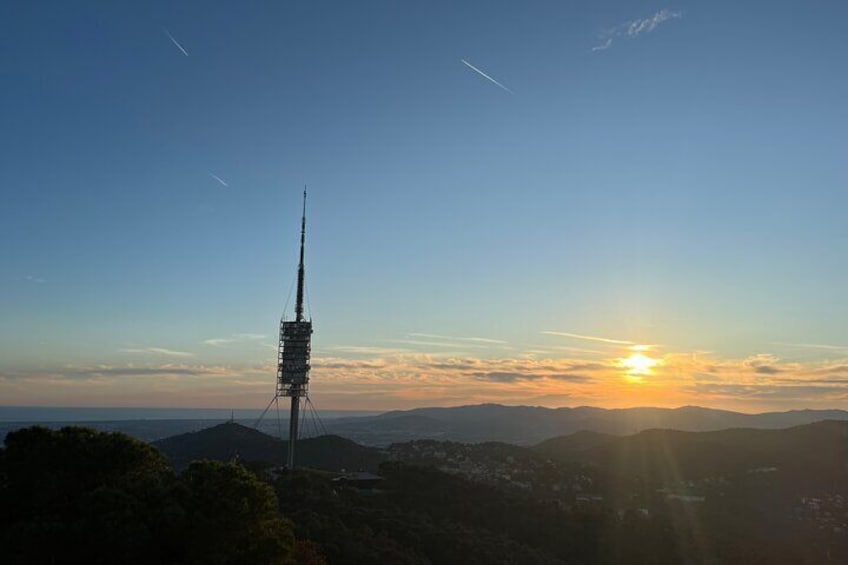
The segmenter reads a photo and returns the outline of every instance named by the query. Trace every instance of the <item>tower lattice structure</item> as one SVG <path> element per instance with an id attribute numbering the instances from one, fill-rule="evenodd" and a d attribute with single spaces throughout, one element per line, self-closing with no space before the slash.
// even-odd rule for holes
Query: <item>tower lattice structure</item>
<path id="1" fill-rule="evenodd" d="M 308 396 L 311 347 L 311 337 L 313 332 L 311 319 L 307 320 L 304 316 L 304 293 L 305 277 L 304 256 L 306 225 L 306 190 L 303 192 L 303 210 L 301 226 L 300 251 L 297 278 L 297 289 L 294 320 L 287 321 L 284 315 L 280 322 L 279 336 L 276 393 L 275 399 L 288 396 L 291 400 L 287 465 L 290 470 L 294 468 L 295 445 L 298 435 L 301 399 Z"/>

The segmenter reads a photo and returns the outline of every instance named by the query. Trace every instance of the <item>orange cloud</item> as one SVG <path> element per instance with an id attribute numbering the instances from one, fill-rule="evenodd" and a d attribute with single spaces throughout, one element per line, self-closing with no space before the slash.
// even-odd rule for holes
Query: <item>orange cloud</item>
<path id="1" fill-rule="evenodd" d="M 621 356 L 604 358 L 554 357 L 541 359 L 531 355 L 491 358 L 360 348 L 352 358 L 341 352 L 332 356 L 319 355 L 313 359 L 311 391 L 315 403 L 323 409 L 389 409 L 484 402 L 556 406 L 595 405 L 604 407 L 700 405 L 749 411 L 811 407 L 844 407 L 848 396 L 848 360 L 803 363 L 786 361 L 764 353 L 738 359 L 725 359 L 699 352 L 649 354 L 660 362 L 637 382 L 627 378 L 627 369 L 621 366 Z M 273 394 L 276 369 L 272 364 L 244 366 L 219 366 L 184 363 L 174 364 L 68 366 L 47 371 L 0 372 L 0 395 L 8 405 L 79 405 L 262 408 Z"/>

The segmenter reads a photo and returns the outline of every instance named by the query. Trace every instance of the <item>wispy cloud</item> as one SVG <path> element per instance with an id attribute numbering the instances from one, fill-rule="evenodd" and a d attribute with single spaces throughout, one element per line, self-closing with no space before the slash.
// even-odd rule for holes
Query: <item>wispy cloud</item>
<path id="1" fill-rule="evenodd" d="M 208 172 L 209 176 L 225 187 L 229 187 L 229 184 L 219 177 L 211 172 Z"/>
<path id="2" fill-rule="evenodd" d="M 848 352 L 848 345 L 817 344 L 807 343 L 795 343 L 775 342 L 774 345 L 785 347 L 805 349 L 827 350 L 831 351 Z"/>
<path id="3" fill-rule="evenodd" d="M 37 277 L 32 275 L 28 275 L 24 277 L 27 281 L 38 284 L 42 284 L 46 282 L 45 278 Z"/>
<path id="4" fill-rule="evenodd" d="M 362 355 L 392 355 L 409 353 L 410 349 L 396 348 L 389 348 L 374 346 L 339 345 L 338 345 L 327 348 L 328 350 L 343 353 Z"/>
<path id="5" fill-rule="evenodd" d="M 65 372 L 70 376 L 81 377 L 106 377 L 161 376 L 192 376 L 213 374 L 217 371 L 212 367 L 197 366 L 169 365 L 139 367 L 131 366 L 106 366 L 102 366 L 71 368 Z"/>
<path id="6" fill-rule="evenodd" d="M 591 378 L 582 375 L 563 373 L 548 373 L 546 374 L 532 373 L 493 371 L 488 372 L 480 372 L 470 373 L 470 376 L 480 380 L 497 382 L 502 383 L 511 383 L 519 381 L 536 380 L 544 378 L 560 381 L 583 383 L 592 382 Z"/>
<path id="7" fill-rule="evenodd" d="M 583 340 L 598 342 L 621 345 L 634 345 L 634 342 L 630 341 L 607 338 L 603 337 L 591 336 L 567 332 L 555 331 L 542 331 L 540 334 L 566 337 Z"/>
<path id="8" fill-rule="evenodd" d="M 635 39 L 640 36 L 651 32 L 664 23 L 671 20 L 679 19 L 683 17 L 683 12 L 664 9 L 648 17 L 644 18 L 639 18 L 627 21 L 606 30 L 599 34 L 598 39 L 603 42 L 591 48 L 592 53 L 605 50 L 611 47 L 616 38 Z"/>
<path id="9" fill-rule="evenodd" d="M 345 387 L 379 387 L 383 386 L 434 387 L 452 387 L 469 391 L 475 387 L 482 392 L 478 381 L 485 381 L 491 386 L 514 383 L 531 383 L 534 390 L 538 387 L 555 386 L 565 383 L 585 385 L 595 380 L 595 375 L 603 376 L 603 372 L 614 368 L 611 363 L 588 362 L 576 360 L 546 360 L 501 358 L 495 359 L 482 359 L 471 357 L 441 357 L 425 354 L 406 354 L 389 357 L 366 359 L 317 358 L 313 366 L 320 368 L 325 383 L 334 382 L 340 377 Z"/>
<path id="10" fill-rule="evenodd" d="M 841 403 L 848 398 L 848 386 L 831 386 L 815 384 L 789 385 L 784 384 L 764 383 L 737 384 L 731 383 L 696 383 L 685 389 L 695 394 L 712 400 L 716 399 L 755 400 L 770 402 L 780 402 L 819 399 L 827 399 L 835 403 Z"/>
<path id="11" fill-rule="evenodd" d="M 145 348 L 123 348 L 118 351 L 125 353 L 147 354 L 177 357 L 191 357 L 195 355 L 190 352 L 179 351 L 158 347 L 147 347 Z"/>
<path id="12" fill-rule="evenodd" d="M 460 344 L 455 342 L 447 342 L 431 340 L 415 339 L 393 339 L 389 340 L 385 340 L 391 343 L 396 343 L 414 346 L 433 347 L 441 349 L 447 348 L 448 349 L 466 348 L 475 349 L 488 349 L 487 345 L 476 343 L 464 343 Z"/>
<path id="13" fill-rule="evenodd" d="M 607 351 L 570 346 L 554 345 L 546 346 L 557 351 L 565 351 L 573 353 L 587 354 L 592 355 L 604 355 L 608 353 Z"/>
<path id="14" fill-rule="evenodd" d="M 461 62 L 474 71 L 496 85 L 510 94 L 514 94 L 514 92 L 487 74 L 464 59 L 461 59 Z"/>
<path id="15" fill-rule="evenodd" d="M 636 37 L 643 33 L 648 33 L 654 30 L 661 24 L 669 20 L 682 18 L 683 13 L 680 11 L 672 11 L 664 9 L 647 18 L 638 19 L 628 22 L 626 32 L 629 37 Z"/>
<path id="16" fill-rule="evenodd" d="M 407 334 L 411 337 L 419 337 L 427 339 L 435 339 L 449 341 L 472 342 L 496 345 L 504 345 L 508 343 L 507 341 L 495 339 L 479 337 L 468 337 L 448 336 L 426 333 L 416 333 Z"/>
<path id="17" fill-rule="evenodd" d="M 183 47 L 171 34 L 166 28 L 164 32 L 173 44 L 188 58 L 189 54 Z"/>
<path id="18" fill-rule="evenodd" d="M 68 366 L 46 370 L 10 371 L 0 369 L 0 398 L 19 405 L 138 406 L 233 407 L 257 407 L 265 403 L 274 390 L 274 366 L 246 366 L 234 367 L 197 364 L 146 364 L 139 366 L 127 363 L 118 365 L 112 364 Z"/>
<path id="19" fill-rule="evenodd" d="M 220 346 L 233 343 L 247 342 L 264 340 L 267 336 L 263 334 L 251 333 L 236 333 L 229 336 L 230 337 L 214 338 L 207 339 L 203 341 L 204 344 L 212 346 Z"/>
<path id="20" fill-rule="evenodd" d="M 612 44 L 613 41 L 611 37 L 608 37 L 605 42 L 596 46 L 593 46 L 591 49 L 592 52 L 601 51 L 608 49 Z"/>
<path id="21" fill-rule="evenodd" d="M 229 338 L 211 338 L 203 341 L 203 343 L 207 345 L 214 346 L 221 346 L 227 344 L 232 343 L 236 340 Z"/>

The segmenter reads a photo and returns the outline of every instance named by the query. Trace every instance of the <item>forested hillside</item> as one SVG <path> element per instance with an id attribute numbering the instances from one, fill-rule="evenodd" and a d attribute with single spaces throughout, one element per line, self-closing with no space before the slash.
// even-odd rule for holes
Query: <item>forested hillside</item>
<path id="1" fill-rule="evenodd" d="M 183 470 L 177 475 L 164 455 L 154 447 L 122 435 L 70 427 L 55 431 L 34 427 L 8 434 L 0 457 L 0 560 L 4 563 L 298 563 L 303 565 L 385 563 L 434 564 L 739 564 L 815 564 L 848 561 L 848 483 L 836 441 L 845 441 L 845 422 L 824 422 L 781 431 L 741 430 L 702 434 L 654 430 L 626 437 L 582 433 L 528 448 L 498 443 L 468 444 L 427 440 L 397 444 L 383 453 L 332 439 L 312 443 L 315 458 L 331 467 L 349 455 L 385 458 L 373 474 L 304 469 L 270 473 L 281 442 L 240 426 L 226 425 L 164 443 Z M 186 461 L 191 456 L 219 457 L 225 461 Z M 233 445 L 246 455 L 235 463 Z"/>

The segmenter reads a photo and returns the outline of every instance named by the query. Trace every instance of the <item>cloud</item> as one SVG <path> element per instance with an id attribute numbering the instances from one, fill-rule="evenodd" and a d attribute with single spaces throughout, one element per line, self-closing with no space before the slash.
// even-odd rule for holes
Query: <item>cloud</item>
<path id="1" fill-rule="evenodd" d="M 234 342 L 236 340 L 229 338 L 212 338 L 203 341 L 204 344 L 214 346 L 219 346 Z"/>
<path id="2" fill-rule="evenodd" d="M 465 343 L 459 344 L 455 342 L 443 342 L 428 340 L 401 339 L 386 340 L 392 343 L 397 343 L 409 345 L 430 347 L 455 349 L 459 347 L 477 349 L 488 349 L 487 345 L 476 343 Z"/>
<path id="3" fill-rule="evenodd" d="M 643 33 L 648 33 L 654 30 L 661 24 L 667 21 L 681 18 L 683 14 L 679 11 L 672 11 L 664 9 L 647 18 L 633 20 L 627 23 L 626 32 L 627 36 L 635 38 Z"/>
<path id="4" fill-rule="evenodd" d="M 830 379 L 806 379 L 802 380 L 792 379 L 774 379 L 772 382 L 784 384 L 791 384 L 796 385 L 800 382 L 806 384 L 843 384 L 848 385 L 848 378 L 834 378 Z"/>
<path id="5" fill-rule="evenodd" d="M 680 19 L 684 16 L 682 11 L 673 11 L 664 9 L 648 17 L 630 20 L 606 30 L 599 34 L 598 38 L 602 43 L 591 48 L 591 52 L 603 51 L 609 49 L 616 38 L 635 39 L 641 35 L 649 33 L 653 31 L 662 24 L 671 20 Z"/>
<path id="6" fill-rule="evenodd" d="M 46 282 L 45 278 L 37 277 L 32 275 L 28 275 L 24 277 L 27 281 L 38 284 L 42 284 Z"/>
<path id="7" fill-rule="evenodd" d="M 805 343 L 795 343 L 775 342 L 774 345 L 794 348 L 809 349 L 824 350 L 842 352 L 848 352 L 848 345 L 817 344 Z"/>
<path id="8" fill-rule="evenodd" d="M 816 371 L 819 374 L 843 374 L 848 375 L 848 364 L 837 364 L 833 365 L 829 365 L 821 368 Z"/>
<path id="9" fill-rule="evenodd" d="M 533 380 L 539 378 L 539 375 L 508 372 L 492 371 L 494 372 L 478 372 L 470 373 L 471 376 L 477 379 L 494 381 L 497 382 L 514 382 L 520 380 Z"/>
<path id="10" fill-rule="evenodd" d="M 824 361 L 802 363 L 785 361 L 769 354 L 762 353 L 738 360 L 710 358 L 706 356 L 677 354 L 665 358 L 666 370 L 676 375 L 668 384 L 676 387 L 681 394 L 691 396 L 694 402 L 704 405 L 718 405 L 741 407 L 748 410 L 752 409 L 799 408 L 816 406 L 822 408 L 831 408 L 848 399 L 848 374 L 845 361 L 828 362 Z"/>
<path id="11" fill-rule="evenodd" d="M 542 331 L 541 334 L 559 336 L 591 341 L 613 344 L 628 345 L 633 345 L 635 342 L 594 336 L 591 336 L 573 333 L 557 331 Z"/>
<path id="12" fill-rule="evenodd" d="M 373 370 L 381 369 L 386 367 L 386 362 L 380 359 L 372 360 L 346 360 L 338 359 L 326 360 L 319 358 L 311 363 L 311 367 L 315 370 L 325 369 L 332 370 L 337 370 L 358 369 L 369 368 Z"/>
<path id="13" fill-rule="evenodd" d="M 220 338 L 211 338 L 203 341 L 204 344 L 216 347 L 232 343 L 255 341 L 266 339 L 268 337 L 264 334 L 248 333 L 236 333 L 229 336 L 230 337 Z"/>
<path id="14" fill-rule="evenodd" d="M 783 371 L 784 370 L 777 366 L 779 359 L 769 354 L 759 354 L 745 360 L 742 364 L 754 370 L 754 372 L 761 374 L 775 374 Z"/>
<path id="15" fill-rule="evenodd" d="M 766 352 L 732 359 L 698 351 L 671 352 L 660 355 L 652 351 L 644 354 L 662 362 L 635 383 L 620 365 L 621 344 L 613 343 L 605 356 L 591 356 L 565 351 L 538 358 L 518 355 L 487 357 L 476 351 L 425 353 L 399 348 L 341 345 L 313 351 L 310 392 L 321 408 L 401 408 L 458 403 L 498 402 L 512 404 L 535 403 L 602 406 L 607 407 L 700 405 L 746 411 L 841 406 L 848 398 L 848 359 L 791 362 Z M 0 398 L 11 404 L 117 405 L 178 406 L 264 407 L 275 391 L 276 371 L 273 355 L 262 365 L 208 365 L 177 356 L 170 362 L 126 363 L 72 366 L 26 371 L 0 371 Z M 152 347 L 129 350 L 154 355 L 187 353 Z M 260 334 L 231 334 L 247 339 Z"/>
<path id="16" fill-rule="evenodd" d="M 161 377 L 175 382 L 196 377 L 217 377 L 226 379 L 237 378 L 240 372 L 226 367 L 182 364 L 149 364 L 138 366 L 131 364 L 115 365 L 98 364 L 94 365 L 71 365 L 50 370 L 36 371 L 0 371 L 0 380 L 23 383 L 35 389 L 40 385 L 85 387 L 85 383 L 100 386 L 133 386 L 127 384 L 135 377 L 139 378 L 136 384 L 147 383 L 142 386 L 149 386 L 148 377 Z"/>
<path id="17" fill-rule="evenodd" d="M 473 342 L 486 344 L 501 345 L 507 344 L 509 342 L 502 340 L 479 337 L 463 337 L 447 336 L 425 333 L 410 333 L 408 337 L 417 337 L 450 341 Z"/>
<path id="18" fill-rule="evenodd" d="M 370 382 L 384 382 L 388 379 L 395 383 L 405 382 L 410 385 L 419 385 L 423 382 L 440 383 L 444 386 L 467 385 L 475 380 L 481 380 L 502 383 L 525 381 L 548 381 L 589 383 L 593 379 L 577 373 L 589 371 L 600 372 L 610 367 L 601 363 L 566 360 L 501 359 L 457 358 L 448 358 L 417 354 L 407 354 L 389 358 L 380 358 L 368 360 L 352 360 L 321 358 L 315 360 L 313 367 L 334 371 L 344 372 L 347 383 L 352 379 L 365 379 Z"/>
<path id="19" fill-rule="evenodd" d="M 246 366 L 236 367 L 195 364 L 146 364 L 138 366 L 129 363 L 123 364 L 79 365 L 40 370 L 12 371 L 0 370 L 0 395 L 6 403 L 20 405 L 83 406 L 142 406 L 205 407 L 236 408 L 241 407 L 264 407 L 274 390 L 275 370 L 273 366 Z"/>
<path id="20" fill-rule="evenodd" d="M 573 353 L 596 355 L 605 355 L 609 352 L 606 351 L 569 346 L 555 345 L 550 345 L 549 348 L 558 351 L 565 351 Z"/>
<path id="21" fill-rule="evenodd" d="M 196 366 L 162 365 L 164 366 L 146 367 L 122 366 L 98 366 L 90 367 L 70 368 L 63 373 L 66 375 L 79 378 L 81 377 L 108 376 L 122 377 L 133 376 L 170 376 L 174 375 L 183 376 L 192 376 L 213 374 L 216 372 L 213 368 L 200 366 Z"/>
<path id="22" fill-rule="evenodd" d="M 610 365 L 606 365 L 602 363 L 584 362 L 573 362 L 573 361 L 568 364 L 569 370 L 590 371 L 600 371 L 609 369 Z"/>
<path id="23" fill-rule="evenodd" d="M 605 42 L 596 46 L 593 46 L 591 49 L 592 52 L 602 51 L 607 49 L 612 45 L 613 39 L 610 37 L 608 37 Z"/>
<path id="24" fill-rule="evenodd" d="M 341 353 L 370 355 L 393 355 L 409 353 L 410 349 L 394 348 L 390 348 L 371 346 L 340 345 L 327 348 L 327 350 Z"/>
<path id="25" fill-rule="evenodd" d="M 238 339 L 249 340 L 259 340 L 264 339 L 267 337 L 265 334 L 251 333 L 237 333 L 232 335 Z"/>
<path id="26" fill-rule="evenodd" d="M 471 376 L 478 379 L 499 382 L 514 382 L 522 380 L 536 380 L 541 378 L 545 378 L 560 381 L 565 381 L 586 383 L 592 381 L 592 379 L 581 375 L 569 374 L 565 373 L 561 374 L 555 374 L 522 373 L 493 371 L 494 372 L 480 372 L 470 373 Z"/>
<path id="27" fill-rule="evenodd" d="M 848 386 L 822 386 L 814 384 L 791 386 L 770 383 L 756 384 L 712 383 L 697 383 L 687 389 L 705 399 L 726 398 L 732 399 L 789 400 L 796 402 L 825 399 L 834 402 L 838 402 L 848 398 Z"/>
<path id="28" fill-rule="evenodd" d="M 148 354 L 178 357 L 191 357 L 195 355 L 190 352 L 179 351 L 158 347 L 148 347 L 144 348 L 123 348 L 118 351 L 125 353 Z"/>

